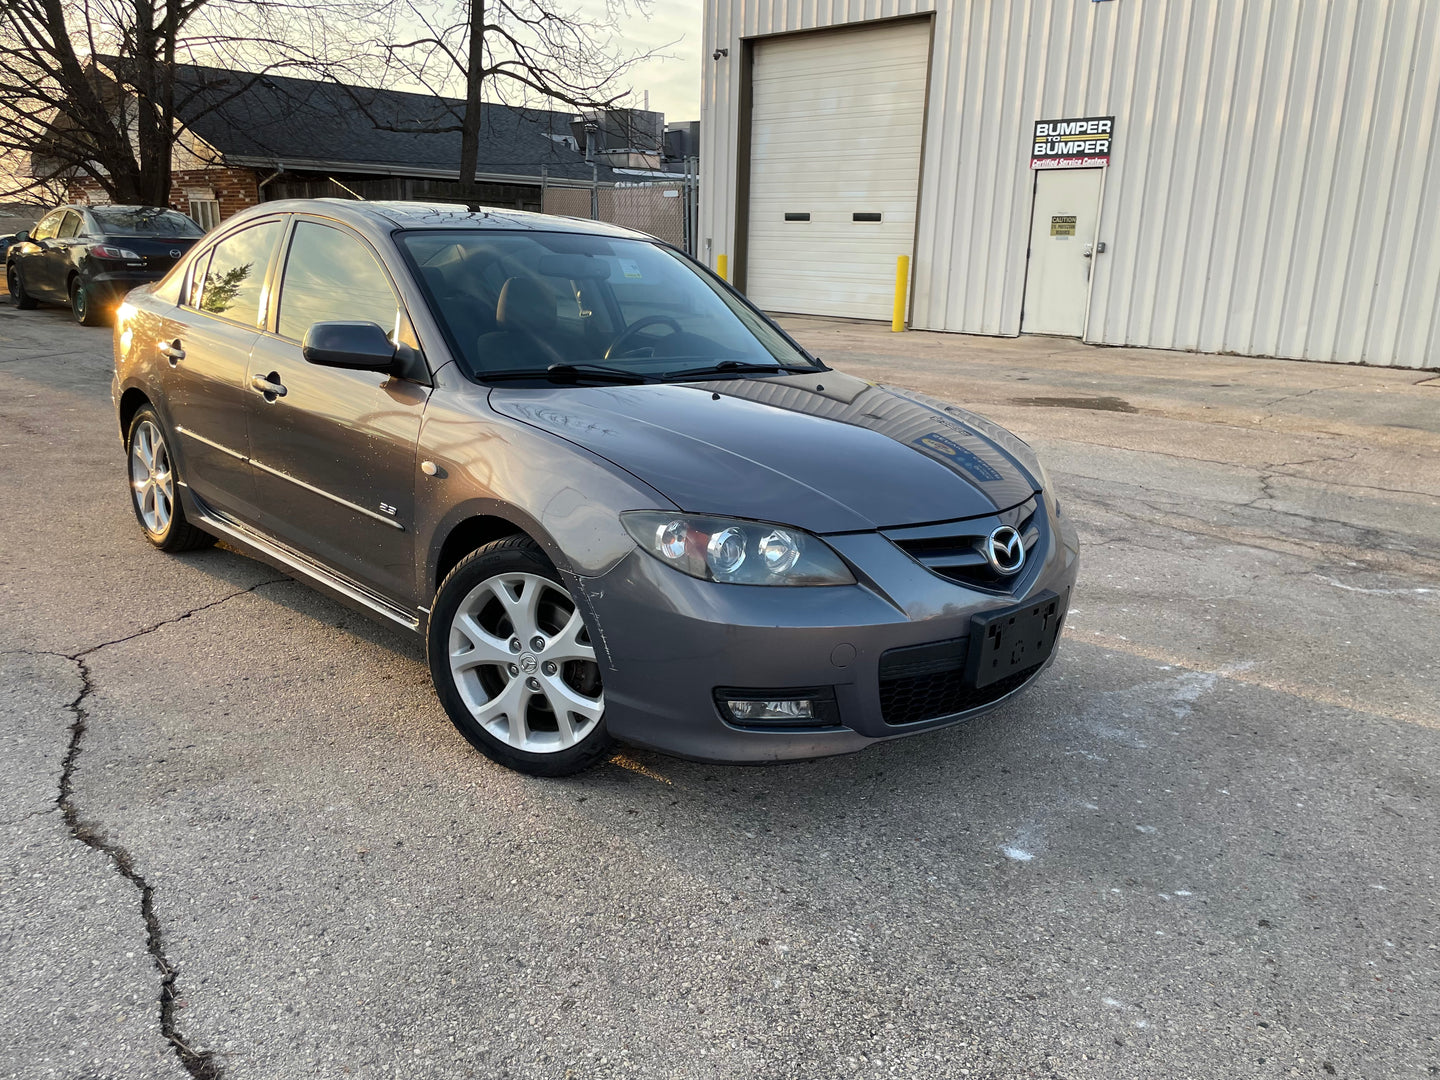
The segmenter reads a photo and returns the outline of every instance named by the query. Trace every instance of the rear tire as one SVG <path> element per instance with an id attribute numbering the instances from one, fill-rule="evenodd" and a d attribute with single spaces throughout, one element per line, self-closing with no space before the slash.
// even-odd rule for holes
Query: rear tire
<path id="1" fill-rule="evenodd" d="M 147 539 L 163 552 L 176 553 L 208 546 L 214 542 L 213 537 L 189 524 L 177 495 L 179 483 L 163 427 L 153 407 L 147 404 L 138 409 L 131 421 L 126 440 L 128 473 L 132 507 Z"/>
<path id="2" fill-rule="evenodd" d="M 476 748 L 501 765 L 531 776 L 557 777 L 581 772 L 610 755 L 614 744 L 606 729 L 600 671 L 585 619 L 554 567 L 530 537 L 516 536 L 492 542 L 471 553 L 447 575 L 435 598 L 427 636 L 427 657 L 437 694 L 454 725 Z"/>
<path id="3" fill-rule="evenodd" d="M 81 278 L 77 277 L 71 281 L 69 293 L 72 315 L 77 323 L 87 326 L 101 326 L 104 322 L 103 311 L 94 304 L 91 293 Z"/>
<path id="4" fill-rule="evenodd" d="M 38 302 L 26 292 L 20 270 L 17 264 L 11 263 L 7 268 L 7 284 L 12 304 L 17 308 L 23 310 L 33 310 L 38 306 Z"/>

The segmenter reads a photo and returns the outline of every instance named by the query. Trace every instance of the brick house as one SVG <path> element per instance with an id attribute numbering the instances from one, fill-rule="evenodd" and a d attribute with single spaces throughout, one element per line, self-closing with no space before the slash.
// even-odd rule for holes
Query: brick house
<path id="1" fill-rule="evenodd" d="M 185 127 L 174 149 L 170 205 L 209 227 L 258 202 L 282 198 L 333 197 L 451 200 L 458 198 L 460 133 L 432 130 L 456 123 L 463 101 L 398 91 L 373 89 L 278 75 L 258 75 L 187 64 L 178 71 L 178 113 Z M 479 200 L 489 205 L 531 210 L 542 210 L 542 189 L 551 182 L 634 179 L 637 165 L 659 164 L 664 114 L 621 109 L 590 124 L 588 160 L 586 124 L 570 113 L 486 103 L 480 131 Z M 88 176 L 70 180 L 71 200 L 102 201 L 104 191 Z"/>

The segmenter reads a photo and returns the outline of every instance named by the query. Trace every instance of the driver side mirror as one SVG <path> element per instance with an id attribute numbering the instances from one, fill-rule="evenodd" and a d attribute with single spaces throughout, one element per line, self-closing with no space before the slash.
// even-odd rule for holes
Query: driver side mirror
<path id="1" fill-rule="evenodd" d="M 302 353 L 306 361 L 315 365 L 354 370 L 371 371 L 421 381 L 424 363 L 414 349 L 393 343 L 377 323 L 360 321 L 332 321 L 313 324 L 306 333 L 302 346 Z"/>
<path id="2" fill-rule="evenodd" d="M 30 234 L 29 230 L 21 230 L 13 236 L 12 243 L 18 244 L 26 242 L 30 240 Z"/>

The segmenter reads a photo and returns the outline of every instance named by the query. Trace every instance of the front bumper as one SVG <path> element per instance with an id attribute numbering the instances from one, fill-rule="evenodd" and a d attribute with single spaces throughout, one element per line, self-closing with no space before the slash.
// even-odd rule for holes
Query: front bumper
<path id="1" fill-rule="evenodd" d="M 825 538 L 865 577 L 855 586 L 780 588 L 717 584 L 684 576 L 637 549 L 603 577 L 573 579 L 597 632 L 609 731 L 618 740 L 697 760 L 749 763 L 811 758 L 858 751 L 874 743 L 960 722 L 996 707 L 1034 680 L 1040 667 L 985 693 L 935 698 L 960 705 L 959 710 L 894 724 L 895 681 L 895 662 L 881 659 L 888 651 L 943 642 L 963 658 L 974 614 L 1018 605 L 1049 590 L 1059 596 L 1063 614 L 1078 571 L 1078 541 L 1068 519 L 1053 519 L 1033 557 L 1040 560 L 1038 572 L 1024 574 L 1022 592 L 1000 596 L 955 584 L 921 566 L 876 532 Z M 826 688 L 833 690 L 839 724 L 778 730 L 741 727 L 724 717 L 714 698 L 718 687 L 755 689 Z M 899 655 L 934 657 L 932 651 Z"/>

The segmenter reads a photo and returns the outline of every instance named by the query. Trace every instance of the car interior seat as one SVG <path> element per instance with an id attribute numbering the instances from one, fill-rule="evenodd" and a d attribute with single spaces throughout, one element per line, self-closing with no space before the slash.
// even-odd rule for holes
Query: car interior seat
<path id="1" fill-rule="evenodd" d="M 533 369 L 542 370 L 552 364 L 569 362 L 556 348 L 557 298 L 550 288 L 538 280 L 519 276 L 509 278 L 502 287 L 495 310 L 496 331 L 482 334 L 475 343 L 480 366 L 492 370 Z"/>

